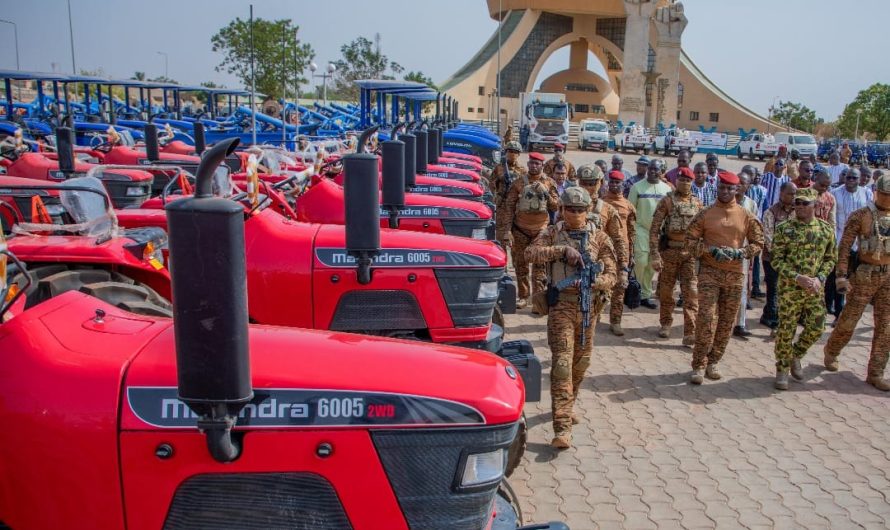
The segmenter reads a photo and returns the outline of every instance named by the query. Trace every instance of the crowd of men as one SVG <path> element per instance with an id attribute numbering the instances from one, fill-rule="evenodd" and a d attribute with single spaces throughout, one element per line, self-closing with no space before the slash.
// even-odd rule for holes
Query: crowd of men
<path id="1" fill-rule="evenodd" d="M 552 353 L 551 388 L 555 448 L 570 448 L 572 425 L 578 421 L 572 409 L 591 357 L 596 323 L 608 303 L 610 333 L 623 337 L 622 318 L 630 286 L 639 289 L 640 306 L 659 310 L 658 337 L 670 339 L 675 305 L 683 308 L 682 344 L 692 348 L 691 384 L 721 379 L 720 364 L 732 335 L 748 341 L 747 315 L 752 299 L 765 299 L 760 321 L 775 337 L 776 389 L 787 390 L 790 379 L 803 380 L 801 359 L 824 332 L 826 314 L 834 315 L 833 329 L 824 350 L 824 367 L 831 372 L 839 369 L 838 359 L 867 305 L 874 305 L 874 334 L 865 382 L 884 392 L 890 389 L 884 373 L 890 351 L 890 174 L 845 164 L 840 153 L 831 154 L 827 167 L 783 149 L 764 163 L 763 173 L 749 164 L 736 174 L 721 168 L 717 154 L 707 154 L 704 162 L 692 164 L 692 154 L 682 151 L 670 171 L 663 160 L 640 156 L 633 174 L 624 168 L 621 156 L 576 168 L 565 158 L 565 148 L 558 143 L 549 161 L 541 153 L 529 152 L 525 168 L 520 163 L 521 145 L 508 140 L 505 160 L 489 175 L 496 202 L 497 239 L 510 251 L 518 285 L 518 306 L 547 317 L 548 342 Z M 674 299 L 677 282 L 680 296 Z"/>

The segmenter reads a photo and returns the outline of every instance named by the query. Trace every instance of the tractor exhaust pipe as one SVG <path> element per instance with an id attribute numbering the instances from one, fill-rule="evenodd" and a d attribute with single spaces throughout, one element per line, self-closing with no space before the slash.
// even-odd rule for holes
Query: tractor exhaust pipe
<path id="1" fill-rule="evenodd" d="M 74 132 L 71 128 L 65 127 L 57 127 L 56 132 L 57 152 L 60 171 L 68 178 L 74 173 L 75 165 L 73 146 L 75 142 Z"/>
<path id="2" fill-rule="evenodd" d="M 416 172 L 419 174 L 424 174 L 427 172 L 429 143 L 428 136 L 428 132 L 423 130 L 418 129 L 414 133 L 417 139 L 416 144 Z"/>
<path id="3" fill-rule="evenodd" d="M 376 125 L 364 130 L 360 135 L 357 142 L 356 153 L 364 153 L 367 143 L 373 134 L 376 133 L 379 128 L 379 125 Z"/>
<path id="4" fill-rule="evenodd" d="M 372 259 L 380 252 L 380 198 L 377 156 L 366 153 L 356 153 L 343 156 L 344 177 L 346 249 L 349 255 L 355 257 L 358 263 L 357 277 L 358 283 L 365 285 L 372 281 L 371 268 Z"/>
<path id="5" fill-rule="evenodd" d="M 203 123 L 199 122 L 195 122 L 193 126 L 194 137 L 195 145 L 195 151 L 197 156 L 201 156 L 206 149 L 206 143 L 205 128 Z"/>
<path id="6" fill-rule="evenodd" d="M 427 132 L 428 138 L 428 160 L 429 164 L 437 164 L 440 155 L 439 142 L 439 137 L 437 134 L 437 129 L 434 127 L 430 127 Z"/>
<path id="7" fill-rule="evenodd" d="M 236 137 L 219 143 L 205 155 L 197 171 L 198 188 L 195 196 L 171 202 L 166 207 L 169 230 L 169 241 L 172 280 L 175 342 L 176 346 L 179 399 L 198 415 L 197 426 L 205 434 L 208 450 L 215 460 L 224 463 L 234 461 L 242 452 L 242 443 L 231 435 L 240 411 L 253 397 L 250 371 L 244 228 L 244 211 L 240 204 L 227 199 L 212 197 L 210 193 L 211 178 L 215 170 L 240 142 Z"/>
<path id="8" fill-rule="evenodd" d="M 144 130 L 146 153 L 146 157 L 151 163 L 160 160 L 159 151 L 158 134 L 158 130 L 156 125 L 152 123 L 149 123 L 144 126 Z"/>
<path id="9" fill-rule="evenodd" d="M 399 140 L 405 143 L 404 169 L 405 181 L 405 190 L 410 191 L 416 184 L 416 179 L 417 167 L 416 163 L 417 149 L 417 137 L 413 134 L 407 133 L 399 136 Z"/>
<path id="10" fill-rule="evenodd" d="M 382 205 L 389 215 L 389 228 L 395 229 L 399 227 L 399 220 L 398 216 L 401 208 L 405 207 L 405 143 L 398 140 L 382 142 L 382 157 L 383 161 L 382 176 L 383 183 L 382 198 Z"/>

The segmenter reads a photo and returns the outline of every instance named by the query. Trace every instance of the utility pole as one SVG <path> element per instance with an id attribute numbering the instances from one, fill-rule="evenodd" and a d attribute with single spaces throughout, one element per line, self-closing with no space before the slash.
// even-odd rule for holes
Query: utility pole
<path id="1" fill-rule="evenodd" d="M 168 55 L 166 52 L 158 51 L 156 53 L 163 56 L 164 58 L 165 69 L 164 72 L 164 77 L 167 81 L 170 79 L 168 73 Z"/>
<path id="2" fill-rule="evenodd" d="M 19 46 L 17 31 L 17 26 L 14 22 L 4 19 L 0 19 L 0 23 L 4 23 L 12 25 L 14 32 L 15 47 L 16 57 L 16 69 L 20 71 Z"/>
<path id="3" fill-rule="evenodd" d="M 250 45 L 250 60 L 251 82 L 250 100 L 251 110 L 252 145 L 257 145 L 256 116 L 255 93 L 256 88 L 255 85 L 254 46 L 253 23 L 253 5 L 250 3 L 250 19 L 249 23 Z"/>
<path id="4" fill-rule="evenodd" d="M 67 0 L 68 16 L 69 26 L 70 44 L 72 64 L 72 73 L 77 76 L 77 71 L 76 67 L 75 56 L 74 40 L 73 31 L 73 25 L 71 11 L 71 1 Z"/>
<path id="5" fill-rule="evenodd" d="M 497 78 L 496 82 L 497 100 L 496 118 L 497 122 L 497 134 L 499 138 L 501 135 L 501 124 L 500 117 L 501 99 L 501 55 L 502 35 L 503 15 L 502 0 L 498 0 L 499 9 L 498 42 L 497 65 Z"/>

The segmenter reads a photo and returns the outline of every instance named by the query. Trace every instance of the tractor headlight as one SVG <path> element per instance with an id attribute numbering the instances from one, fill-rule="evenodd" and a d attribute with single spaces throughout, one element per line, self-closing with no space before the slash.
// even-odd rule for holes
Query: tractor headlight
<path id="1" fill-rule="evenodd" d="M 484 300 L 497 299 L 499 294 L 497 281 L 489 281 L 480 283 L 479 288 L 477 294 L 477 300 Z M 485 229 L 478 229 L 481 230 Z M 474 232 L 475 235 L 475 229 Z"/>
<path id="2" fill-rule="evenodd" d="M 461 487 L 472 487 L 499 482 L 503 476 L 505 468 L 505 449 L 497 449 L 493 451 L 484 453 L 469 454 L 466 458 L 460 484 Z"/>
<path id="3" fill-rule="evenodd" d="M 471 234 L 471 238 L 476 239 L 483 240 L 487 240 L 487 232 L 486 228 L 474 228 Z"/>
<path id="4" fill-rule="evenodd" d="M 140 196 L 146 193 L 146 188 L 139 186 L 128 186 L 126 192 L 127 197 Z"/>

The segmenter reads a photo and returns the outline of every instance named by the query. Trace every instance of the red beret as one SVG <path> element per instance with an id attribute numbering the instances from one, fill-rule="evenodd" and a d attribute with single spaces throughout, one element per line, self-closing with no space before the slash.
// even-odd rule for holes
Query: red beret
<path id="1" fill-rule="evenodd" d="M 687 167 L 683 167 L 678 169 L 678 177 L 681 176 L 686 177 L 690 179 L 694 179 L 695 176 L 693 171 L 689 168 Z"/>
<path id="2" fill-rule="evenodd" d="M 544 155 L 540 153 L 536 152 L 533 152 L 529 153 L 528 158 L 531 160 L 535 160 L 543 162 L 545 159 Z"/>
<path id="3" fill-rule="evenodd" d="M 554 145 L 554 149 L 565 149 L 565 147 L 563 144 L 559 143 L 555 143 Z"/>
<path id="4" fill-rule="evenodd" d="M 721 171 L 719 174 L 719 178 L 720 182 L 725 184 L 732 185 L 739 185 L 739 180 L 738 176 L 734 173 L 727 171 Z"/>
<path id="5" fill-rule="evenodd" d="M 623 181 L 625 178 L 624 172 L 616 170 L 613 170 L 609 172 L 608 176 L 610 179 L 619 180 Z"/>

